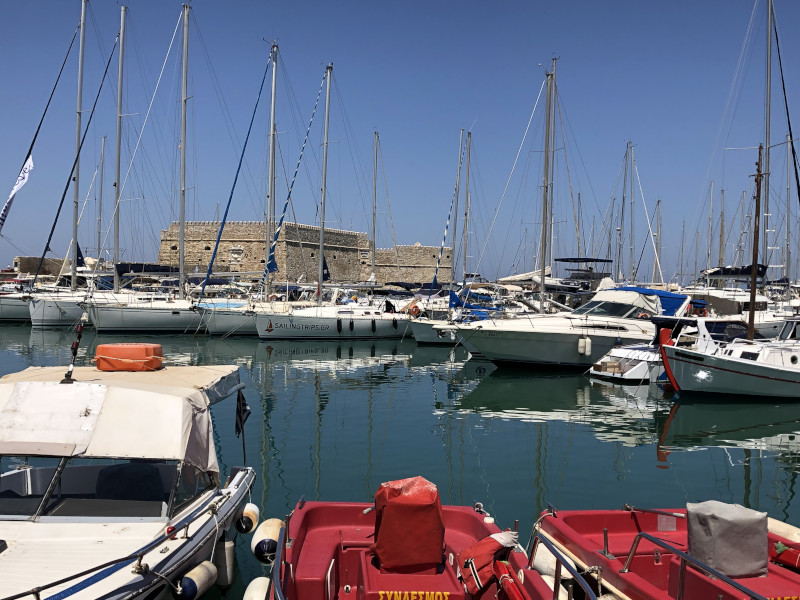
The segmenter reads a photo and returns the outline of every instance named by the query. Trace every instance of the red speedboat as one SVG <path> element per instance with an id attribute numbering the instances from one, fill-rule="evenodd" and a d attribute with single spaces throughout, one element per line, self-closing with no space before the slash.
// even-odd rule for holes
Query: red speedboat
<path id="1" fill-rule="evenodd" d="M 562 574 L 572 578 L 570 586 L 587 588 L 576 597 L 594 599 L 594 595 L 572 566 L 553 558 L 555 577 L 544 577 L 530 566 L 527 554 L 517 542 L 517 532 L 500 530 L 479 503 L 475 507 L 441 506 L 436 486 L 422 478 L 416 477 L 382 484 L 375 496 L 375 504 L 342 502 L 299 502 L 277 535 L 272 548 L 275 553 L 271 582 L 265 581 L 266 597 L 275 600 L 547 600 L 554 598 L 554 586 L 563 594 L 567 593 L 560 583 Z"/>
<path id="2" fill-rule="evenodd" d="M 574 561 L 579 571 L 594 573 L 594 588 L 598 593 L 609 592 L 621 600 L 711 600 L 800 598 L 800 529 L 767 517 L 767 515 L 741 506 L 711 501 L 687 505 L 686 509 L 668 510 L 639 509 L 626 505 L 622 510 L 599 510 L 543 511 L 535 528 L 566 556 Z"/>

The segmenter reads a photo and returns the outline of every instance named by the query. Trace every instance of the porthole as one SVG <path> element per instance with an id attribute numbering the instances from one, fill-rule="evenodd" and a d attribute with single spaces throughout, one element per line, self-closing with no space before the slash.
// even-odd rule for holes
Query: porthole
<path id="1" fill-rule="evenodd" d="M 795 365 L 798 361 L 798 359 L 797 355 L 792 355 L 790 359 L 791 364 Z"/>

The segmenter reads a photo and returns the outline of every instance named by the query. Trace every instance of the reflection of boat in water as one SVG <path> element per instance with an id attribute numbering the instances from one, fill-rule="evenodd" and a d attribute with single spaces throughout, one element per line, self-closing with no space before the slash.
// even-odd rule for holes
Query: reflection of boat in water
<path id="1" fill-rule="evenodd" d="M 258 359 L 267 363 L 286 363 L 294 368 L 303 368 L 311 370 L 324 370 L 339 371 L 373 364 L 397 362 L 408 362 L 415 346 L 414 340 L 384 339 L 374 340 L 272 340 L 266 343 L 262 342 L 259 347 Z"/>
<path id="2" fill-rule="evenodd" d="M 713 446 L 743 448 L 784 453 L 800 451 L 800 414 L 795 403 L 768 404 L 753 402 L 739 402 L 727 400 L 723 402 L 676 402 L 668 413 L 656 414 L 656 424 L 659 431 L 659 449 L 662 453 L 671 450 L 691 450 Z"/>
<path id="3" fill-rule="evenodd" d="M 587 425 L 593 429 L 596 437 L 604 441 L 622 443 L 628 446 L 635 446 L 655 441 L 655 433 L 652 426 L 653 414 L 657 409 L 658 397 L 652 395 L 628 398 L 614 388 L 602 388 L 594 385 L 582 375 L 562 375 L 558 376 L 517 373 L 500 369 L 490 373 L 469 393 L 462 397 L 456 408 L 478 413 L 483 417 L 509 419 L 532 422 L 560 421 Z"/>
<path id="4" fill-rule="evenodd" d="M 448 363 L 453 364 L 464 364 L 468 358 L 468 352 L 462 347 L 455 348 L 451 346 L 423 345 L 416 344 L 413 348 L 411 358 L 409 362 L 409 367 L 419 367 L 434 366 Z"/>

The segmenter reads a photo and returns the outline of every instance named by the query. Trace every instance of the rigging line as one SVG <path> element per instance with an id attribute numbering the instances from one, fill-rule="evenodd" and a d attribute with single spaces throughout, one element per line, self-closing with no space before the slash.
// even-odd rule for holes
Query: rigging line
<path id="1" fill-rule="evenodd" d="M 334 89 L 341 110 L 346 138 L 351 151 L 351 162 L 353 166 L 359 196 L 362 203 L 362 210 L 367 213 L 365 198 L 364 189 L 369 189 L 366 183 L 368 177 L 365 172 L 366 164 L 360 155 L 355 135 L 341 96 L 341 93 L 336 80 L 334 80 Z M 360 163 L 361 167 L 361 173 L 357 167 Z"/>
<path id="2" fill-rule="evenodd" d="M 631 284 L 638 280 L 638 272 L 640 268 L 643 258 L 644 252 L 647 246 L 647 240 L 642 245 L 640 256 L 637 262 L 633 280 Z M 652 219 L 655 219 L 655 213 L 650 221 L 648 219 L 648 227 L 651 233 L 650 236 L 652 240 Z M 659 265 L 659 274 L 663 284 L 663 275 L 661 275 L 660 264 Z"/>
<path id="3" fill-rule="evenodd" d="M 487 236 L 477 262 L 478 265 L 482 264 L 482 260 L 488 244 L 488 240 L 492 232 L 498 217 L 499 211 L 502 205 L 507 192 L 514 172 L 521 153 L 537 107 L 544 89 L 546 80 L 543 80 L 536 101 L 532 110 L 516 155 L 502 194 L 493 218 L 487 233 Z"/>
<path id="4" fill-rule="evenodd" d="M 93 104 L 86 127 L 85 128 L 64 189 L 51 230 L 46 243 L 35 273 L 31 286 L 35 285 L 45 257 L 48 251 L 50 251 L 50 245 L 66 195 L 69 189 L 78 160 L 95 112 L 96 106 L 106 78 L 111 61 L 119 39 L 119 35 L 117 37 L 108 58 L 100 85 Z"/>
<path id="5" fill-rule="evenodd" d="M 182 13 L 177 22 L 158 78 L 148 108 L 146 115 L 141 127 L 135 144 L 133 148 L 130 160 L 124 177 L 117 196 L 122 200 L 122 195 L 132 170 L 134 161 L 140 145 L 156 96 L 158 92 L 163 75 L 181 22 Z M 107 228 L 103 243 L 103 248 L 105 248 L 108 237 L 110 233 L 111 225 Z M 112 214 L 112 225 L 120 206 L 115 202 L 114 210 Z M 95 267 L 95 272 L 99 267 L 99 260 Z M 185 144 L 185 139 L 180 142 Z"/>
<path id="6" fill-rule="evenodd" d="M 566 148 L 566 143 L 564 143 L 564 158 L 570 197 L 572 205 L 574 222 L 577 241 L 578 257 L 582 256 L 583 252 L 581 241 L 580 228 L 580 224 L 575 202 L 575 196 L 572 183 L 568 155 Z M 560 98 L 556 91 L 556 107 L 559 117 L 559 122 L 561 126 L 562 136 L 562 140 L 565 140 L 563 116 L 560 103 Z"/>
<path id="7" fill-rule="evenodd" d="M 257 112 L 267 74 L 272 61 L 268 59 L 264 72 L 258 94 L 240 156 L 234 179 L 221 223 L 218 231 L 216 243 L 209 264 L 206 275 L 203 281 L 199 295 L 198 302 L 202 300 L 205 288 L 212 272 L 214 262 L 218 249 L 222 234 L 227 218 L 233 195 L 242 165 L 246 149 Z"/>
<path id="8" fill-rule="evenodd" d="M 652 221 L 649 215 L 644 195 L 637 163 L 634 160 L 634 168 L 637 181 L 648 226 L 649 237 L 653 245 L 654 254 L 660 277 L 662 284 L 664 280 L 660 260 L 655 243 L 654 234 L 652 228 Z M 642 248 L 642 255 L 644 251 L 644 247 Z M 652 217 L 655 218 L 655 213 Z M 638 264 L 637 266 L 637 272 L 638 270 Z"/>
<path id="9" fill-rule="evenodd" d="M 789 138 L 793 160 L 794 171 L 796 186 L 798 193 L 798 200 L 800 203 L 800 176 L 798 173 L 798 158 L 794 143 L 794 139 L 789 112 L 788 101 L 781 56 L 777 27 L 777 19 L 773 18 L 773 22 L 777 52 L 781 82 L 784 100 L 784 104 L 789 134 Z M 789 216 L 787 213 L 787 221 Z"/>
<path id="10" fill-rule="evenodd" d="M 302 160 L 313 122 L 327 75 L 327 68 L 326 72 L 322 79 L 312 113 L 294 172 L 288 191 L 281 217 L 277 225 L 270 247 L 267 263 L 258 286 L 263 286 L 265 280 L 268 272 L 275 272 L 279 270 L 275 258 L 275 250 L 278 238 L 282 229 L 287 209 L 290 202 L 293 189 Z M 302 253 L 302 243 L 301 245 L 301 255 Z"/>
<path id="11" fill-rule="evenodd" d="M 391 206 L 389 198 L 388 183 L 386 177 L 386 172 L 382 152 L 382 146 L 379 139 L 378 146 L 385 193 L 390 226 L 392 237 L 393 246 L 395 250 L 395 254 L 397 263 L 398 275 L 398 279 L 402 281 L 402 275 L 400 269 L 400 262 L 399 249 L 397 244 L 394 226 L 391 211 Z"/>
<path id="12" fill-rule="evenodd" d="M 280 142 L 276 140 L 278 150 L 281 160 L 281 164 L 284 174 L 284 179 L 286 183 L 287 194 L 291 193 L 291 189 L 289 182 L 288 174 L 286 171 L 286 166 Z M 307 273 L 308 269 L 305 255 L 302 251 L 302 240 L 299 235 L 296 241 L 300 250 L 300 258 L 302 266 L 302 273 Z M 290 198 L 289 206 L 291 207 L 293 221 L 297 224 L 297 218 L 294 209 L 293 203 Z M 287 273 L 287 283 L 288 281 L 288 271 Z"/>
<path id="13" fill-rule="evenodd" d="M 444 231 L 444 233 L 437 260 L 432 284 L 429 290 L 429 299 L 433 292 L 433 288 L 436 283 L 438 272 L 446 241 L 457 194 L 459 189 L 459 182 L 458 179 L 455 183 Z M 459 160 L 459 169 L 464 156 L 465 148 L 462 144 Z M 455 279 L 454 274 L 455 276 L 452 260 L 451 261 L 451 282 Z"/>
<path id="14" fill-rule="evenodd" d="M 220 83 L 213 66 L 210 55 L 200 28 L 197 15 L 194 15 L 192 22 L 193 27 L 196 32 L 211 76 L 212 86 L 218 101 L 223 119 L 227 127 L 227 132 L 233 149 L 236 153 L 240 150 L 241 146 L 233 119 L 224 97 Z M 249 181 L 245 177 L 245 182 L 251 197 L 251 204 L 255 205 L 251 196 L 255 195 L 258 199 L 261 195 L 258 191 L 258 185 L 246 158 L 244 163 L 246 172 L 249 176 Z"/>
<path id="15" fill-rule="evenodd" d="M 23 160 L 23 163 L 20 169 L 20 174 L 25 169 L 25 165 L 32 153 L 35 144 L 52 100 L 69 56 L 78 32 L 80 29 L 80 24 L 74 32 L 73 37 L 70 43 L 47 102 L 30 144 L 29 148 Z M 10 202 L 13 196 L 6 203 L 0 216 L 0 227 L 1 229 L 10 208 Z"/>

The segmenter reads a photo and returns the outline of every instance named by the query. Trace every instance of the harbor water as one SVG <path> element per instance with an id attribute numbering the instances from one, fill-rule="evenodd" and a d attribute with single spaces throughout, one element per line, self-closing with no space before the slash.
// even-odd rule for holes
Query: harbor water
<path id="1" fill-rule="evenodd" d="M 526 542 L 537 514 L 549 504 L 559 509 L 618 508 L 627 504 L 648 508 L 674 508 L 709 499 L 741 504 L 800 526 L 800 503 L 795 496 L 800 465 L 800 404 L 696 400 L 680 403 L 654 386 L 615 386 L 591 380 L 585 375 L 495 369 L 491 363 L 471 359 L 463 348 L 418 347 L 413 340 L 380 340 L 373 342 L 261 342 L 256 338 L 226 338 L 186 335 L 130 336 L 99 334 L 87 327 L 80 344 L 78 364 L 90 364 L 97 344 L 134 341 L 162 343 L 166 364 L 237 364 L 251 411 L 243 439 L 234 436 L 234 398 L 212 406 L 216 445 L 223 472 L 246 461 L 258 471 L 252 501 L 259 505 L 262 517 L 284 517 L 299 499 L 369 501 L 381 482 L 420 474 L 438 485 L 444 504 L 482 504 L 503 528 L 519 523 L 521 541 Z M 31 329 L 30 325 L 0 325 L 0 375 L 34 366 L 67 364 L 75 334 L 66 330 Z M 266 571 L 249 553 L 249 536 L 237 539 L 237 580 L 225 598 L 240 599 L 248 582 Z"/>

